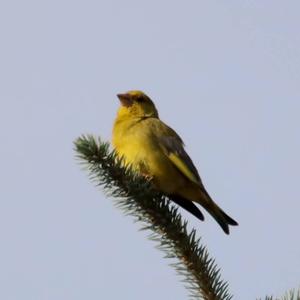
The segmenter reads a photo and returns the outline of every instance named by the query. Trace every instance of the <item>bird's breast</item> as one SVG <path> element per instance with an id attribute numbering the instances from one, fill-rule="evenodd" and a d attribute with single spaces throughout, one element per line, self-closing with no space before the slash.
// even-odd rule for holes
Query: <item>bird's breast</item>
<path id="1" fill-rule="evenodd" d="M 134 126 L 119 126 L 115 124 L 113 132 L 113 144 L 118 156 L 123 158 L 126 165 L 131 165 L 132 168 L 143 175 L 148 175 L 153 177 L 153 181 L 157 188 L 165 193 L 170 194 L 174 193 L 179 188 L 185 185 L 186 181 L 183 176 L 179 175 L 178 171 L 163 151 L 159 143 L 159 140 L 151 130 L 151 127 L 143 125 L 142 121 Z"/>
<path id="2" fill-rule="evenodd" d="M 157 146 L 151 137 L 149 133 L 144 130 L 137 128 L 133 129 L 127 126 L 127 129 L 121 128 L 119 131 L 118 128 L 114 131 L 113 137 L 113 143 L 114 147 L 117 152 L 118 156 L 123 157 L 126 164 L 130 164 L 134 169 L 138 169 L 140 165 L 149 165 L 149 161 L 153 160 L 153 156 L 155 151 L 157 151 Z"/>

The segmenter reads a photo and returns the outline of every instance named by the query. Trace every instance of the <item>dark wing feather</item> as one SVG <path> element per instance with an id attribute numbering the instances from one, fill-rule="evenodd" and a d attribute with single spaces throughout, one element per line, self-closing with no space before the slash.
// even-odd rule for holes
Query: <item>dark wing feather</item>
<path id="1" fill-rule="evenodd" d="M 198 207 L 191 201 L 183 198 L 177 195 L 170 195 L 169 198 L 178 205 L 180 206 L 202 221 L 204 221 L 204 217 L 202 213 Z"/>

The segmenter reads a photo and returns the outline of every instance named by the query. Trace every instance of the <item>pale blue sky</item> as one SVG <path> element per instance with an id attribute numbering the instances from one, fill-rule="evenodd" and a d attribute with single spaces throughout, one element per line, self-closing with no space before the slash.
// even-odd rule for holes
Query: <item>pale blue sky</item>
<path id="1" fill-rule="evenodd" d="M 163 120 L 174 128 L 183 138 L 209 192 L 222 207 L 241 224 L 228 236 L 224 235 L 216 223 L 206 214 L 206 222 L 202 223 L 185 213 L 215 258 L 236 299 L 250 300 L 272 293 L 276 295 L 300 285 L 299 198 L 300 158 L 299 120 L 300 106 L 300 1 L 134 1 L 72 1 L 68 0 L 28 1 L 13 0 L 0 3 L 0 135 L 1 139 L 0 198 L 0 299 L 10 300 L 151 299 L 187 299 L 187 292 L 168 262 L 132 221 L 113 206 L 112 199 L 108 199 L 92 185 L 75 161 L 72 142 L 81 133 L 93 133 L 110 140 L 112 123 L 118 106 L 117 93 L 132 89 L 142 89 L 154 99 Z"/>

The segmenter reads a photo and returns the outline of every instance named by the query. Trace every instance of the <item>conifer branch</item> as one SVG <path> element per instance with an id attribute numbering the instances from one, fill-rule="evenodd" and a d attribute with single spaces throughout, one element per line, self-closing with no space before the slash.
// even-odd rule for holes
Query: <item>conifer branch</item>
<path id="1" fill-rule="evenodd" d="M 182 277 L 183 275 L 183 281 L 190 292 L 190 296 L 194 299 L 215 300 L 228 300 L 233 298 L 228 291 L 228 284 L 221 279 L 220 269 L 216 265 L 215 260 L 211 258 L 206 247 L 200 243 L 200 238 L 197 238 L 195 228 L 188 232 L 187 222 L 183 220 L 176 207 L 163 195 L 153 189 L 151 183 L 144 178 L 135 174 L 130 168 L 122 166 L 122 161 L 118 159 L 114 151 L 109 151 L 109 143 L 103 143 L 100 138 L 96 139 L 91 136 L 82 136 L 75 141 L 75 149 L 78 157 L 89 173 L 91 180 L 95 182 L 98 186 L 102 186 L 107 195 L 112 196 L 117 206 L 123 210 L 126 214 L 134 217 L 135 221 L 140 221 L 142 224 L 142 228 L 151 232 L 149 238 L 157 243 L 159 248 L 165 252 L 165 258 L 177 259 L 177 262 L 171 264 Z"/>
<path id="2" fill-rule="evenodd" d="M 297 291 L 296 292 L 293 288 L 293 290 L 291 290 L 287 292 L 286 293 L 283 297 L 279 298 L 275 298 L 272 296 L 268 296 L 264 299 L 267 300 L 300 300 L 300 289 Z"/>

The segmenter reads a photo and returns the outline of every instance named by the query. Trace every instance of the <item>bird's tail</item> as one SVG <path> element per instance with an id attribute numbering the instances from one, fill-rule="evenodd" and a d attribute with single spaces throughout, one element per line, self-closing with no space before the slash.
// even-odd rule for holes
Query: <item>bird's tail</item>
<path id="1" fill-rule="evenodd" d="M 229 216 L 216 204 L 205 190 L 201 190 L 201 199 L 199 202 L 218 223 L 226 234 L 229 234 L 229 225 L 233 226 L 237 226 L 238 224 L 236 221 Z"/>

